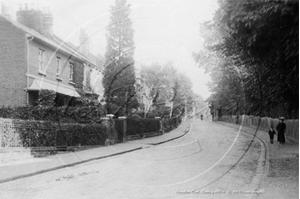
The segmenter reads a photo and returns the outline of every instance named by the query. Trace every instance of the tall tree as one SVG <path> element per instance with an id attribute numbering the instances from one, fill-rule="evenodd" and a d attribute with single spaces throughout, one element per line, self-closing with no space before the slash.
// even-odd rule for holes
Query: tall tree
<path id="1" fill-rule="evenodd" d="M 205 32 L 209 44 L 207 49 L 211 52 L 218 52 L 222 61 L 213 68 L 214 71 L 218 70 L 219 78 L 213 78 L 215 93 L 214 91 L 213 99 L 215 107 L 221 107 L 223 103 L 228 105 L 236 104 L 241 105 L 237 101 L 242 99 L 246 102 L 246 106 L 242 112 L 258 115 L 277 117 L 281 115 L 290 118 L 298 118 L 299 102 L 299 62 L 298 58 L 299 40 L 299 5 L 298 1 L 288 0 L 245 0 L 238 1 L 226 0 L 219 0 L 220 8 L 216 13 L 214 20 L 211 24 L 204 24 L 205 27 L 218 33 L 219 39 L 215 42 L 209 38 L 209 31 Z M 207 56 L 202 55 L 203 51 L 200 51 L 194 55 L 196 59 L 201 66 Z M 240 85 L 243 90 L 243 95 L 238 97 Z M 231 72 L 233 68 L 238 70 L 239 74 Z M 231 108 L 227 106 L 227 111 Z M 236 109 L 235 106 L 230 109 Z"/>
<path id="2" fill-rule="evenodd" d="M 134 86 L 135 82 L 134 61 L 133 57 L 134 53 L 134 31 L 132 27 L 132 22 L 129 17 L 130 13 L 130 5 L 127 4 L 126 0 L 116 0 L 114 5 L 111 8 L 110 23 L 107 29 L 107 47 L 105 56 L 106 60 L 104 72 L 103 84 L 105 91 L 107 113 L 110 113 L 118 115 L 127 115 L 129 111 L 137 106 L 137 102 L 134 96 L 135 94 L 135 88 Z"/>

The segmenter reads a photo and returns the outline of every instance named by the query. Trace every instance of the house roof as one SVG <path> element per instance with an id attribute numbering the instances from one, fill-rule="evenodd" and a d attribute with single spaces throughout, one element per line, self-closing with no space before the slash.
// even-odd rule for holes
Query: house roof
<path id="1" fill-rule="evenodd" d="M 102 56 L 99 58 L 90 53 L 89 54 L 88 56 L 87 56 L 83 54 L 79 51 L 79 47 L 77 47 L 71 43 L 69 42 L 67 42 L 58 37 L 59 36 L 54 35 L 53 37 L 54 41 L 58 43 L 58 44 L 62 44 L 63 42 L 63 47 L 68 48 L 70 50 L 76 50 L 76 53 L 80 54 L 83 58 L 87 60 L 91 63 L 94 64 L 97 68 L 102 70 L 102 69 L 104 62 L 104 58 Z M 98 63 L 101 63 L 101 66 L 98 65 Z"/>
<path id="2" fill-rule="evenodd" d="M 74 45 L 67 42 L 55 35 L 53 35 L 53 39 L 50 39 L 31 28 L 29 28 L 26 26 L 22 24 L 12 20 L 0 14 L 0 17 L 12 24 L 15 27 L 28 34 L 28 36 L 33 36 L 35 40 L 36 39 L 44 43 L 53 47 L 58 50 L 73 56 L 85 62 L 91 63 L 92 64 L 96 66 L 96 68 L 102 69 L 102 67 L 96 65 L 97 63 L 79 52 L 79 48 L 74 46 Z M 105 61 L 103 60 L 98 59 L 103 62 Z M 97 59 L 99 58 L 94 57 Z"/>

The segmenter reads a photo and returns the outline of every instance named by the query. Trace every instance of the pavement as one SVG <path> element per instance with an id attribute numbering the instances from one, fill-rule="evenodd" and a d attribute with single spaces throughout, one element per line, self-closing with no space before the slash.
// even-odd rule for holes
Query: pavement
<path id="1" fill-rule="evenodd" d="M 275 135 L 273 144 L 270 143 L 268 132 L 266 130 L 258 129 L 254 126 L 251 127 L 222 122 L 217 122 L 220 124 L 242 130 L 249 133 L 254 134 L 263 142 L 266 149 L 266 153 L 263 162 L 265 162 L 265 166 L 263 166 L 263 170 L 259 176 L 260 180 L 259 187 L 262 188 L 264 193 L 255 198 L 268 198 L 273 199 L 280 198 L 299 198 L 299 142 L 296 142 L 292 139 L 286 138 L 286 144 L 281 144 L 277 142 L 277 136 Z"/>
<path id="2" fill-rule="evenodd" d="M 8 182 L 22 178 L 28 177 L 47 172 L 63 168 L 70 167 L 87 162 L 110 157 L 119 155 L 142 149 L 150 146 L 164 143 L 179 138 L 183 136 L 188 132 L 189 128 L 189 122 L 184 122 L 172 131 L 159 136 L 126 142 L 108 146 L 104 146 L 80 151 L 60 153 L 41 158 L 31 158 L 18 161 L 13 161 L 2 163 L 0 163 L 0 183 Z"/>

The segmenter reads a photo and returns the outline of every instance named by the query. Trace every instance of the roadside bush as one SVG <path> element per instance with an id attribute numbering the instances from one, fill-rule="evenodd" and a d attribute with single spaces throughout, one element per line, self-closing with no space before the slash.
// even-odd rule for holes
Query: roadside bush
<path id="1" fill-rule="evenodd" d="M 34 121 L 26 120 L 28 121 L 22 120 L 18 120 L 14 122 L 15 127 L 18 127 L 20 139 L 24 147 L 32 147 L 51 146 L 55 146 L 56 130 L 56 126 L 52 123 L 48 122 Z"/>
<path id="2" fill-rule="evenodd" d="M 178 126 L 182 121 L 182 117 L 178 116 L 176 117 L 165 119 L 163 119 L 162 122 L 163 128 L 165 132 L 168 132 L 178 127 Z"/>
<path id="3" fill-rule="evenodd" d="M 75 146 L 82 145 L 80 146 L 95 145 L 104 145 L 105 141 L 108 136 L 106 133 L 106 127 L 100 124 L 91 124 L 65 123 L 57 124 L 51 122 L 47 122 L 28 120 L 14 120 L 14 125 L 17 129 L 22 143 L 24 147 L 39 147 L 62 146 Z"/>
<path id="4" fill-rule="evenodd" d="M 143 119 L 142 122 L 142 131 L 146 132 L 145 133 L 157 131 L 160 129 L 160 123 L 158 119 L 154 119 L 146 118 L 148 119 Z"/>
<path id="5" fill-rule="evenodd" d="M 60 107 L 44 106 L 40 107 L 36 106 L 9 107 L 0 107 L 0 117 L 3 118 L 17 119 L 26 120 L 40 120 L 57 122 L 58 121 L 64 123 L 100 123 L 100 120 L 102 113 L 95 107 L 83 105 L 81 106 L 74 106 L 76 107 L 64 106 Z"/>
<path id="6" fill-rule="evenodd" d="M 59 122 L 68 123 L 101 123 L 100 119 L 104 114 L 104 109 L 99 103 L 95 95 L 86 95 L 82 94 L 82 96 L 78 98 L 70 100 L 70 105 L 60 106 L 56 106 L 56 93 L 52 91 L 42 90 L 39 94 L 39 98 L 36 102 L 36 106 L 5 107 L 4 106 L 0 108 L 0 117 L 5 118 L 17 119 L 28 120 L 39 120 Z"/>
<path id="7" fill-rule="evenodd" d="M 62 140 L 57 140 L 58 142 L 61 141 L 65 141 L 67 146 L 76 146 L 80 145 L 84 146 L 95 145 L 105 145 L 105 140 L 109 137 L 106 133 L 106 127 L 100 124 L 91 124 L 87 125 L 79 124 L 65 124 L 61 127 L 63 128 L 62 135 Z"/>
<path id="8" fill-rule="evenodd" d="M 159 131 L 160 125 L 159 120 L 157 119 L 150 119 L 132 118 L 128 118 L 127 121 L 127 134 L 130 135 L 143 135 L 143 133 L 147 133 L 152 132 Z"/>

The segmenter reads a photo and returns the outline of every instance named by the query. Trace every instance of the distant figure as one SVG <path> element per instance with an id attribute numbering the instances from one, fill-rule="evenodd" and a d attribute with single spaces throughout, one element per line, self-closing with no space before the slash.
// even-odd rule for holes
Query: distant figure
<path id="1" fill-rule="evenodd" d="M 268 131 L 269 135 L 271 144 L 273 144 L 274 138 L 274 134 L 276 134 L 275 129 L 274 131 L 273 126 L 271 126 L 269 132 Z"/>
<path id="2" fill-rule="evenodd" d="M 285 142 L 285 134 L 286 124 L 284 122 L 284 118 L 282 117 L 280 117 L 279 120 L 280 121 L 278 125 L 277 124 L 276 129 L 278 133 L 277 138 L 278 136 L 278 142 L 280 142 L 280 144 L 284 144 Z"/>
<path id="3" fill-rule="evenodd" d="M 236 118 L 236 124 L 239 124 L 239 115 L 237 115 Z"/>
<path id="4" fill-rule="evenodd" d="M 203 120 L 203 114 L 201 114 L 200 118 L 201 116 L 201 120 Z"/>

